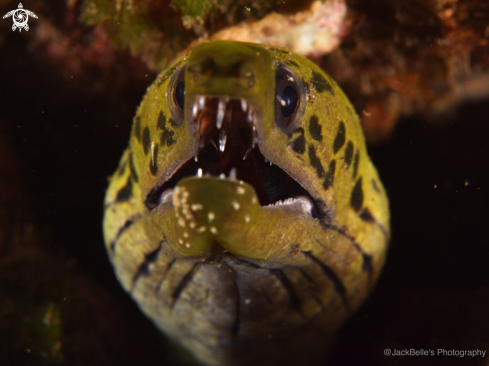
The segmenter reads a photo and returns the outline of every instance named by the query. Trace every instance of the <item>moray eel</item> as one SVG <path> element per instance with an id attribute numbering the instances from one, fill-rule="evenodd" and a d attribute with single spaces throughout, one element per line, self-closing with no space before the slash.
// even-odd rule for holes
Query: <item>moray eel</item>
<path id="1" fill-rule="evenodd" d="M 227 41 L 216 41 L 199 45 L 161 74 L 148 89 L 134 119 L 129 145 L 110 181 L 105 200 L 104 235 L 108 253 L 122 286 L 130 293 L 141 309 L 166 335 L 191 352 L 200 363 L 213 366 L 244 365 L 319 365 L 336 331 L 366 298 L 381 270 L 390 233 L 388 199 L 375 168 L 368 157 L 359 119 L 347 98 L 335 82 L 315 64 L 301 56 L 265 45 Z"/>

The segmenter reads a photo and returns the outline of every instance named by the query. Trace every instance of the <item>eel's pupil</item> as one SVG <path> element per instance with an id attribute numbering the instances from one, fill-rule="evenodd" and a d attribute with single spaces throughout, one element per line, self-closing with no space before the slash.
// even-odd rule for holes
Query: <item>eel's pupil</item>
<path id="1" fill-rule="evenodd" d="M 178 83 L 175 89 L 174 96 L 175 100 L 177 104 L 182 110 L 184 109 L 185 91 L 185 83 L 186 82 L 182 81 Z"/>
<path id="2" fill-rule="evenodd" d="M 291 86 L 286 86 L 283 91 L 282 95 L 282 99 L 285 103 L 285 105 L 282 105 L 281 109 L 283 117 L 290 117 L 294 112 L 297 106 L 298 98 L 298 94 L 296 90 L 296 89 Z"/>

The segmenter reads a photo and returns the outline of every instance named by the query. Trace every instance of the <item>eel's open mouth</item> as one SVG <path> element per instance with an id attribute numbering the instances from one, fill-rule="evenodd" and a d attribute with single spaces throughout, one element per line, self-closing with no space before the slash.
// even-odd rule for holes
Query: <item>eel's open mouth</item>
<path id="1" fill-rule="evenodd" d="M 146 199 L 146 205 L 150 210 L 164 202 L 171 202 L 174 187 L 183 178 L 193 176 L 206 175 L 241 180 L 251 185 L 255 190 L 261 206 L 276 205 L 282 205 L 297 208 L 314 218 L 321 216 L 313 198 L 301 185 L 278 166 L 268 161 L 261 153 L 257 145 L 256 120 L 252 107 L 246 100 L 226 97 L 213 97 L 201 96 L 195 98 L 192 108 L 192 117 L 199 142 L 198 152 L 194 158 L 190 159 L 180 166 L 167 181 L 150 191 Z"/>

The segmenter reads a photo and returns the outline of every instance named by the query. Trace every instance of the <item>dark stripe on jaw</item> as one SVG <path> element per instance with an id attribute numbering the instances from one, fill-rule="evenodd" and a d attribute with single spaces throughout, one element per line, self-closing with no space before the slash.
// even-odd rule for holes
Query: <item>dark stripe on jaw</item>
<path id="1" fill-rule="evenodd" d="M 375 220 L 373 216 L 368 207 L 362 210 L 359 215 L 362 220 L 368 222 L 375 222 Z"/>
<path id="2" fill-rule="evenodd" d="M 373 272 L 373 266 L 372 262 L 373 258 L 372 255 L 364 252 L 359 244 L 355 241 L 353 237 L 349 235 L 343 230 L 333 225 L 324 225 L 328 228 L 337 232 L 341 235 L 345 237 L 350 240 L 353 246 L 362 257 L 362 268 L 364 271 L 368 271 L 369 285 L 372 284 L 371 280 Z"/>
<path id="3" fill-rule="evenodd" d="M 334 96 L 335 95 L 334 90 L 331 85 L 322 74 L 314 71 L 312 73 L 312 77 L 310 81 L 314 86 L 317 92 L 321 93 L 327 90 L 330 94 Z"/>
<path id="4" fill-rule="evenodd" d="M 317 141 L 322 141 L 322 127 L 319 123 L 318 120 L 318 116 L 314 115 L 310 118 L 309 125 L 309 132 L 312 137 Z"/>
<path id="5" fill-rule="evenodd" d="M 326 175 L 325 179 L 323 183 L 323 187 L 327 190 L 328 189 L 332 186 L 334 182 L 334 178 L 336 165 L 336 161 L 334 160 L 332 160 L 329 165 L 328 171 L 326 174 Z"/>
<path id="6" fill-rule="evenodd" d="M 109 244 L 112 254 L 114 254 L 117 242 L 121 236 L 125 231 L 142 217 L 142 215 L 140 214 L 136 214 L 126 221 L 122 227 L 120 227 L 118 231 L 114 240 Z"/>
<path id="7" fill-rule="evenodd" d="M 167 274 L 170 270 L 176 261 L 176 258 L 175 258 L 171 260 L 169 264 L 168 264 L 166 269 L 155 290 L 155 294 L 157 294 L 160 290 L 161 286 L 163 282 L 166 277 Z"/>
<path id="8" fill-rule="evenodd" d="M 118 203 L 126 201 L 130 199 L 132 195 L 132 183 L 130 175 L 127 180 L 125 185 L 120 189 L 119 190 L 116 195 L 115 202 L 119 202 Z"/>
<path id="9" fill-rule="evenodd" d="M 348 312 L 350 312 L 346 297 L 346 288 L 339 277 L 329 266 L 324 263 L 318 258 L 313 255 L 310 251 L 303 251 L 303 253 L 321 268 L 323 272 L 333 284 L 336 292 L 339 294 L 343 301 L 345 307 Z"/>
<path id="10" fill-rule="evenodd" d="M 125 230 L 129 228 L 134 222 L 133 220 L 127 220 L 124 224 L 119 230 L 117 234 L 115 239 L 110 244 L 110 248 L 112 253 L 114 253 L 116 244 L 119 238 Z"/>
<path id="11" fill-rule="evenodd" d="M 316 284 L 313 280 L 303 269 L 299 269 L 300 272 L 310 285 L 312 285 L 311 292 L 313 297 L 318 304 L 321 308 L 323 310 L 324 310 L 324 306 L 319 297 L 316 295 L 315 290 L 317 289 L 317 285 Z"/>
<path id="12" fill-rule="evenodd" d="M 229 267 L 231 271 L 234 275 L 234 281 L 236 294 L 235 315 L 235 319 L 233 324 L 231 328 L 231 334 L 234 338 L 238 335 L 240 327 L 240 321 L 241 323 L 240 316 L 240 300 L 241 302 L 239 288 L 237 280 L 237 272 L 231 267 Z"/>
<path id="13" fill-rule="evenodd" d="M 290 281 L 283 272 L 282 270 L 278 269 L 270 269 L 270 272 L 277 277 L 277 278 L 281 283 L 284 288 L 287 292 L 289 296 L 290 302 L 291 307 L 295 310 L 299 312 L 301 312 L 301 303 L 299 298 L 291 282 Z"/>
<path id="14" fill-rule="evenodd" d="M 345 165 L 345 169 L 348 169 L 351 163 L 353 158 L 354 148 L 353 143 L 350 141 L 348 141 L 345 151 L 344 159 Z"/>
<path id="15" fill-rule="evenodd" d="M 362 177 L 360 177 L 355 184 L 355 185 L 351 193 L 350 202 L 351 207 L 357 212 L 361 210 L 363 203 L 364 199 L 362 183 Z"/>
<path id="16" fill-rule="evenodd" d="M 337 134 L 334 141 L 333 148 L 335 154 L 340 150 L 345 143 L 346 139 L 346 130 L 345 125 L 343 121 L 341 121 L 338 130 Z"/>
<path id="17" fill-rule="evenodd" d="M 315 168 L 318 178 L 322 178 L 323 177 L 325 172 L 321 162 L 319 158 L 317 157 L 315 148 L 313 145 L 309 145 L 308 153 L 311 165 Z"/>
<path id="18" fill-rule="evenodd" d="M 305 152 L 306 146 L 306 142 L 304 134 L 304 129 L 302 128 L 298 128 L 295 132 L 299 132 L 301 135 L 291 142 L 289 142 L 288 146 L 292 148 L 295 152 L 299 154 L 303 154 Z M 293 134 L 288 135 L 291 137 L 292 135 Z"/>
<path id="19" fill-rule="evenodd" d="M 177 286 L 172 293 L 172 302 L 170 308 L 172 310 L 174 306 L 184 290 L 189 284 L 200 267 L 200 263 L 195 263 L 189 272 L 182 278 L 180 282 Z"/>
<path id="20" fill-rule="evenodd" d="M 161 241 L 156 249 L 148 253 L 144 254 L 144 259 L 142 263 L 141 263 L 133 277 L 132 286 L 130 292 L 132 292 L 137 281 L 141 276 L 148 276 L 150 275 L 149 266 L 150 264 L 155 262 L 162 247 L 162 243 L 166 241 L 166 239 L 165 239 Z"/>

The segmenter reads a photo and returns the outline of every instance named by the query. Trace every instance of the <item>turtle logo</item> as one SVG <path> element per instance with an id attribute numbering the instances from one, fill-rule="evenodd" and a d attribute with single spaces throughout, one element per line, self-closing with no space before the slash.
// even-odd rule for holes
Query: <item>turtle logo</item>
<path id="1" fill-rule="evenodd" d="M 18 28 L 20 33 L 23 27 L 27 32 L 29 29 L 29 27 L 27 23 L 28 21 L 29 15 L 37 19 L 39 17 L 32 12 L 28 10 L 23 9 L 23 5 L 19 2 L 18 8 L 9 12 L 3 16 L 3 19 L 12 16 L 14 24 L 13 23 L 12 30 L 14 31 Z"/>

